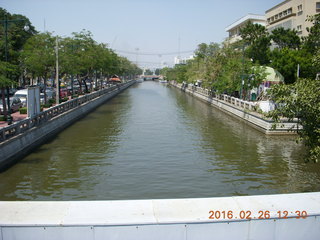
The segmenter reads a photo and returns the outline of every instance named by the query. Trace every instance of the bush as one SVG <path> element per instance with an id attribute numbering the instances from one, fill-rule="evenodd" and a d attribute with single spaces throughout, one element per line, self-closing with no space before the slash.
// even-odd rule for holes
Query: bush
<path id="1" fill-rule="evenodd" d="M 60 103 L 65 102 L 69 100 L 68 97 L 63 97 L 65 98 L 61 98 L 59 101 Z"/>
<path id="2" fill-rule="evenodd" d="M 55 104 L 56 100 L 52 98 L 48 100 L 48 104 L 52 104 L 51 105 Z"/>
<path id="3" fill-rule="evenodd" d="M 4 115 L 0 115 L 0 121 L 6 121 L 6 119 Z"/>
<path id="4" fill-rule="evenodd" d="M 45 104 L 41 105 L 42 108 L 49 108 L 53 105 L 50 103 Z"/>
<path id="5" fill-rule="evenodd" d="M 27 107 L 23 107 L 19 109 L 20 114 L 27 114 Z"/>

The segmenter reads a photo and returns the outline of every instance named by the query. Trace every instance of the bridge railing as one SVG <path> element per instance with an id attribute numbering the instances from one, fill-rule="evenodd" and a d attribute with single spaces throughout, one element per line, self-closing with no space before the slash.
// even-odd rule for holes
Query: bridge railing
<path id="1" fill-rule="evenodd" d="M 49 108 L 30 118 L 27 118 L 23 120 L 16 122 L 11 125 L 1 128 L 0 129 L 0 142 L 7 140 L 16 136 L 21 133 L 25 132 L 32 128 L 40 125 L 48 121 L 57 116 L 86 103 L 103 95 L 109 93 L 113 91 L 117 91 L 120 87 L 124 86 L 130 83 L 129 81 L 128 83 L 124 83 L 120 85 L 114 86 L 109 87 L 89 94 L 84 95 L 79 97 Z"/>

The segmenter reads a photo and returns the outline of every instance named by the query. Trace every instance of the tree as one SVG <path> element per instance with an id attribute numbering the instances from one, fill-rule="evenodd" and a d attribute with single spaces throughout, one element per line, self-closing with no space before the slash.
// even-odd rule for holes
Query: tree
<path id="1" fill-rule="evenodd" d="M 18 14 L 11 14 L 4 9 L 0 8 L 1 21 L 4 21 L 6 16 L 8 21 L 7 36 L 7 40 L 8 62 L 17 66 L 19 66 L 19 58 L 20 52 L 23 46 L 28 39 L 37 33 L 34 27 L 28 18 L 22 15 Z M 4 24 L 0 24 L 0 61 L 5 61 L 5 33 Z M 14 75 L 8 76 L 11 79 L 18 80 L 19 77 L 22 70 L 14 72 Z M 28 26 L 29 29 L 25 30 L 24 26 Z"/>
<path id="2" fill-rule="evenodd" d="M 320 37 L 319 39 L 320 33 L 320 14 L 318 14 L 316 15 L 307 17 L 309 18 L 306 20 L 313 23 L 312 27 L 308 28 L 307 27 L 308 35 L 308 36 L 303 38 L 304 42 L 303 46 L 306 50 L 312 54 L 313 54 L 319 50 L 320 50 Z"/>
<path id="3" fill-rule="evenodd" d="M 242 38 L 243 44 L 245 46 L 246 46 L 245 52 L 247 57 L 253 60 L 253 62 L 259 64 L 264 65 L 269 63 L 270 61 L 269 55 L 270 51 L 269 47 L 270 47 L 271 43 L 270 42 L 270 37 L 265 27 L 259 24 L 253 24 L 252 22 L 248 22 L 246 26 L 241 29 L 241 33 L 240 34 Z"/>
<path id="4" fill-rule="evenodd" d="M 281 117 L 287 117 L 291 122 L 294 118 L 298 118 L 302 128 L 298 129 L 298 133 L 301 139 L 308 149 L 308 159 L 317 162 L 320 160 L 320 88 L 320 80 L 300 79 L 294 84 L 290 85 L 274 85 L 269 93 L 273 101 L 277 104 L 278 108 L 269 114 L 277 123 Z"/>
<path id="5" fill-rule="evenodd" d="M 195 54 L 196 58 L 203 59 L 210 57 L 212 57 L 218 52 L 220 48 L 219 44 L 215 43 L 205 44 L 207 43 L 201 43 L 200 45 L 199 43 L 197 50 L 196 49 Z"/>
<path id="6" fill-rule="evenodd" d="M 1 98 L 3 103 L 6 103 L 5 98 L 5 88 L 9 87 L 15 84 L 14 81 L 10 80 L 7 76 L 11 73 L 17 71 L 16 67 L 13 65 L 7 62 L 0 61 L 0 80 Z M 6 104 L 3 104 L 3 112 L 6 120 L 8 115 L 7 106 Z"/>
<path id="7" fill-rule="evenodd" d="M 46 32 L 48 33 L 44 33 L 38 34 L 33 36 L 27 40 L 21 53 L 21 60 L 25 69 L 35 77 L 43 79 L 44 87 L 46 90 L 47 79 L 51 76 L 55 66 L 55 40 L 50 33 Z M 45 93 L 45 103 L 46 101 L 46 95 Z"/>
<path id="8" fill-rule="evenodd" d="M 273 30 L 271 36 L 270 36 L 273 41 L 277 46 L 277 47 L 281 49 L 285 48 L 294 49 L 299 49 L 301 44 L 301 41 L 298 35 L 296 30 L 286 29 L 282 28 L 277 28 Z"/>
<path id="9" fill-rule="evenodd" d="M 271 60 L 272 58 L 271 66 L 279 71 L 284 77 L 285 83 L 288 84 L 294 83 L 298 77 L 298 68 L 299 70 L 299 77 L 304 78 L 314 78 L 315 74 L 315 69 L 312 65 L 312 55 L 305 50 L 306 49 L 297 50 L 286 48 L 281 49 L 275 49 L 271 54 Z"/>
<path id="10" fill-rule="evenodd" d="M 145 75 L 152 75 L 153 73 L 150 69 L 146 69 L 145 71 Z"/>

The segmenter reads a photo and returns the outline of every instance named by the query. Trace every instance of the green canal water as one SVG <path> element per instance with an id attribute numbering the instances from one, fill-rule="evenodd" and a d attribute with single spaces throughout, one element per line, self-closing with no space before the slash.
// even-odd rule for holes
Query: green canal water
<path id="1" fill-rule="evenodd" d="M 0 173 L 0 200 L 99 200 L 132 199 L 188 198 L 270 194 L 320 191 L 320 164 L 304 163 L 304 147 L 295 143 L 295 137 L 272 137 L 264 135 L 240 121 L 231 117 L 208 105 L 173 88 L 154 82 L 145 82 L 131 87 L 64 131 L 4 172 Z"/>

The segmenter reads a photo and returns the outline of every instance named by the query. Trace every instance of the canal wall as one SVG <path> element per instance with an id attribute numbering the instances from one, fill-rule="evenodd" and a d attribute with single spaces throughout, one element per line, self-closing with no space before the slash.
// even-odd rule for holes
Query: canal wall
<path id="1" fill-rule="evenodd" d="M 66 102 L 50 108 L 33 117 L 15 123 L 9 126 L 0 129 L 0 171 L 5 169 L 20 159 L 32 150 L 40 145 L 79 119 L 83 117 L 109 99 L 113 97 L 136 82 L 137 81 L 128 81 L 130 82 L 124 83 L 97 91 Z"/>
<path id="2" fill-rule="evenodd" d="M 311 240 L 319 239 L 320 233 L 320 192 L 304 193 L 254 196 L 243 196 L 212 198 L 184 199 L 137 200 L 111 201 L 32 201 L 12 201 L 0 202 L 0 240 L 49 240 L 53 239 L 70 240 L 87 239 L 85 240 L 120 239 L 132 240 L 141 239 L 161 240 L 165 239 L 186 240 L 229 239 L 248 240 L 275 240 L 282 239 L 299 240 L 306 239 Z"/>
<path id="3" fill-rule="evenodd" d="M 286 119 L 281 119 L 281 123 L 276 123 L 270 119 L 255 111 L 254 112 L 255 106 L 254 102 L 245 101 L 240 99 L 223 94 L 216 94 L 210 95 L 209 89 L 204 89 L 199 87 L 191 86 L 186 87 L 182 84 L 171 82 L 170 81 L 170 85 L 175 87 L 205 102 L 209 103 L 213 106 L 230 115 L 237 118 L 242 120 L 246 123 L 258 130 L 268 135 L 292 135 L 296 134 L 298 128 L 302 128 L 302 126 L 298 125 L 297 122 L 290 122 Z"/>

